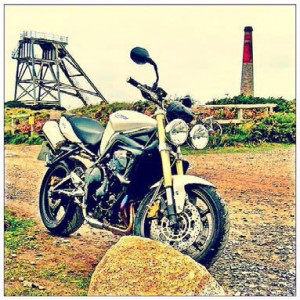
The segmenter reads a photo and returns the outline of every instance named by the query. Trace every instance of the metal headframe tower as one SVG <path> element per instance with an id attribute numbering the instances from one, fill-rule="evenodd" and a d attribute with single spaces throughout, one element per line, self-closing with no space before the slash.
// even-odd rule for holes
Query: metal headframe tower
<path id="1" fill-rule="evenodd" d="M 99 97 L 102 101 L 107 103 L 107 101 L 83 70 L 67 50 L 68 38 L 64 36 L 50 34 L 32 31 L 22 31 L 17 49 L 13 51 L 12 58 L 17 60 L 16 78 L 14 100 L 24 102 L 31 105 L 42 104 L 57 105 L 61 106 L 61 101 L 62 93 L 79 98 L 85 106 L 87 103 L 88 95 Z"/>

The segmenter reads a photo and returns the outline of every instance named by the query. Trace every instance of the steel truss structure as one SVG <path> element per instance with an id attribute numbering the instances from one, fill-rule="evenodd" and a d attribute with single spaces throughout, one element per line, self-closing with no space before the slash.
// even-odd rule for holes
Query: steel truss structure
<path id="1" fill-rule="evenodd" d="M 24 102 L 27 104 L 35 105 L 39 103 L 49 105 L 61 105 L 62 93 L 79 98 L 85 106 L 89 95 L 100 98 L 103 103 L 107 101 L 66 48 L 68 41 L 67 37 L 31 31 L 25 31 L 21 34 L 17 49 L 13 51 L 12 58 L 17 60 L 16 78 L 15 87 L 14 100 Z"/>

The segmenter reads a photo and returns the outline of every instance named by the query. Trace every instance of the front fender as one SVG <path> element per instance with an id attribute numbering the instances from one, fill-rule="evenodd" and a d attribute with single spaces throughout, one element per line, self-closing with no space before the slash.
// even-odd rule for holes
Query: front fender
<path id="1" fill-rule="evenodd" d="M 186 195 L 185 186 L 188 185 L 195 184 L 204 185 L 208 186 L 215 187 L 213 184 L 203 178 L 191 175 L 173 175 L 172 177 L 174 200 L 176 209 L 176 213 L 178 213 L 182 212 L 184 207 Z M 152 186 L 151 185 L 151 189 L 154 188 L 158 187 L 159 183 L 159 181 Z"/>
<path id="2" fill-rule="evenodd" d="M 173 180 L 173 186 L 174 198 L 176 209 L 176 213 L 178 213 L 182 212 L 184 207 L 186 195 L 185 186 L 188 185 L 195 184 L 204 185 L 208 186 L 215 187 L 213 184 L 203 178 L 191 175 L 174 175 L 172 176 Z"/>

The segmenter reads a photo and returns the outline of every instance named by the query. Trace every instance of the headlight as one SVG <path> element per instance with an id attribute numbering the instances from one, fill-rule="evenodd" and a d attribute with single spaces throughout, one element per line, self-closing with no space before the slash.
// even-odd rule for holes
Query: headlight
<path id="1" fill-rule="evenodd" d="M 165 129 L 166 131 L 166 136 L 169 142 L 177 146 L 181 145 L 185 143 L 188 137 L 188 126 L 183 120 L 179 119 L 175 119 L 168 124 Z"/>
<path id="2" fill-rule="evenodd" d="M 190 136 L 189 140 L 192 145 L 194 148 L 199 150 L 204 149 L 207 145 L 209 140 L 209 136 L 208 131 L 204 126 L 200 124 L 196 124 L 191 130 L 189 136 Z"/>

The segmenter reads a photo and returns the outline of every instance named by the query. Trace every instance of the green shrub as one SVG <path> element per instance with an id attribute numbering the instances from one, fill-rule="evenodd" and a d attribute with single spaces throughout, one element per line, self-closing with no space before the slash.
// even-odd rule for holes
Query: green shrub
<path id="1" fill-rule="evenodd" d="M 216 144 L 216 146 L 220 146 L 224 147 L 229 146 L 236 146 L 241 144 L 245 144 L 250 142 L 250 132 L 248 131 L 240 131 L 240 133 L 236 133 L 232 134 L 224 133 L 220 138 L 219 144 Z"/>
<path id="2" fill-rule="evenodd" d="M 234 104 L 260 104 L 273 103 L 278 105 L 274 109 L 275 112 L 295 112 L 295 100 L 290 101 L 282 98 L 282 97 L 277 98 L 271 97 L 266 98 L 260 97 L 255 97 L 249 96 L 249 97 L 238 95 L 240 96 L 235 96 L 231 98 L 227 98 L 215 99 L 206 103 L 207 104 L 217 105 Z"/>
<path id="3" fill-rule="evenodd" d="M 7 144 L 8 144 L 10 140 L 13 136 L 11 131 L 10 130 L 5 132 L 4 133 L 4 143 Z"/>
<path id="4" fill-rule="evenodd" d="M 21 144 L 25 143 L 28 139 L 28 135 L 26 134 L 20 133 L 18 133 L 14 135 L 9 139 L 8 143 L 11 144 Z"/>
<path id="5" fill-rule="evenodd" d="M 43 143 L 44 139 L 39 136 L 33 135 L 35 136 L 30 136 L 27 141 L 28 144 L 31 145 L 39 145 Z"/>
<path id="6" fill-rule="evenodd" d="M 250 134 L 250 139 L 255 142 L 265 141 L 265 142 L 288 143 L 296 143 L 296 117 L 294 113 L 277 113 L 257 121 L 258 122 L 252 126 Z"/>
<path id="7" fill-rule="evenodd" d="M 42 138 L 35 133 L 31 134 L 33 135 L 31 136 L 28 134 L 21 133 L 17 133 L 14 135 L 10 132 L 12 131 L 8 131 L 4 133 L 4 143 L 7 144 L 22 144 L 39 145 L 44 141 Z"/>
<path id="8" fill-rule="evenodd" d="M 65 108 L 57 105 L 47 105 L 39 103 L 35 105 L 26 105 L 26 104 L 19 101 L 8 101 L 4 103 L 4 107 L 7 108 L 25 108 L 33 110 L 52 109 L 54 109 L 63 111 L 67 110 Z"/>

